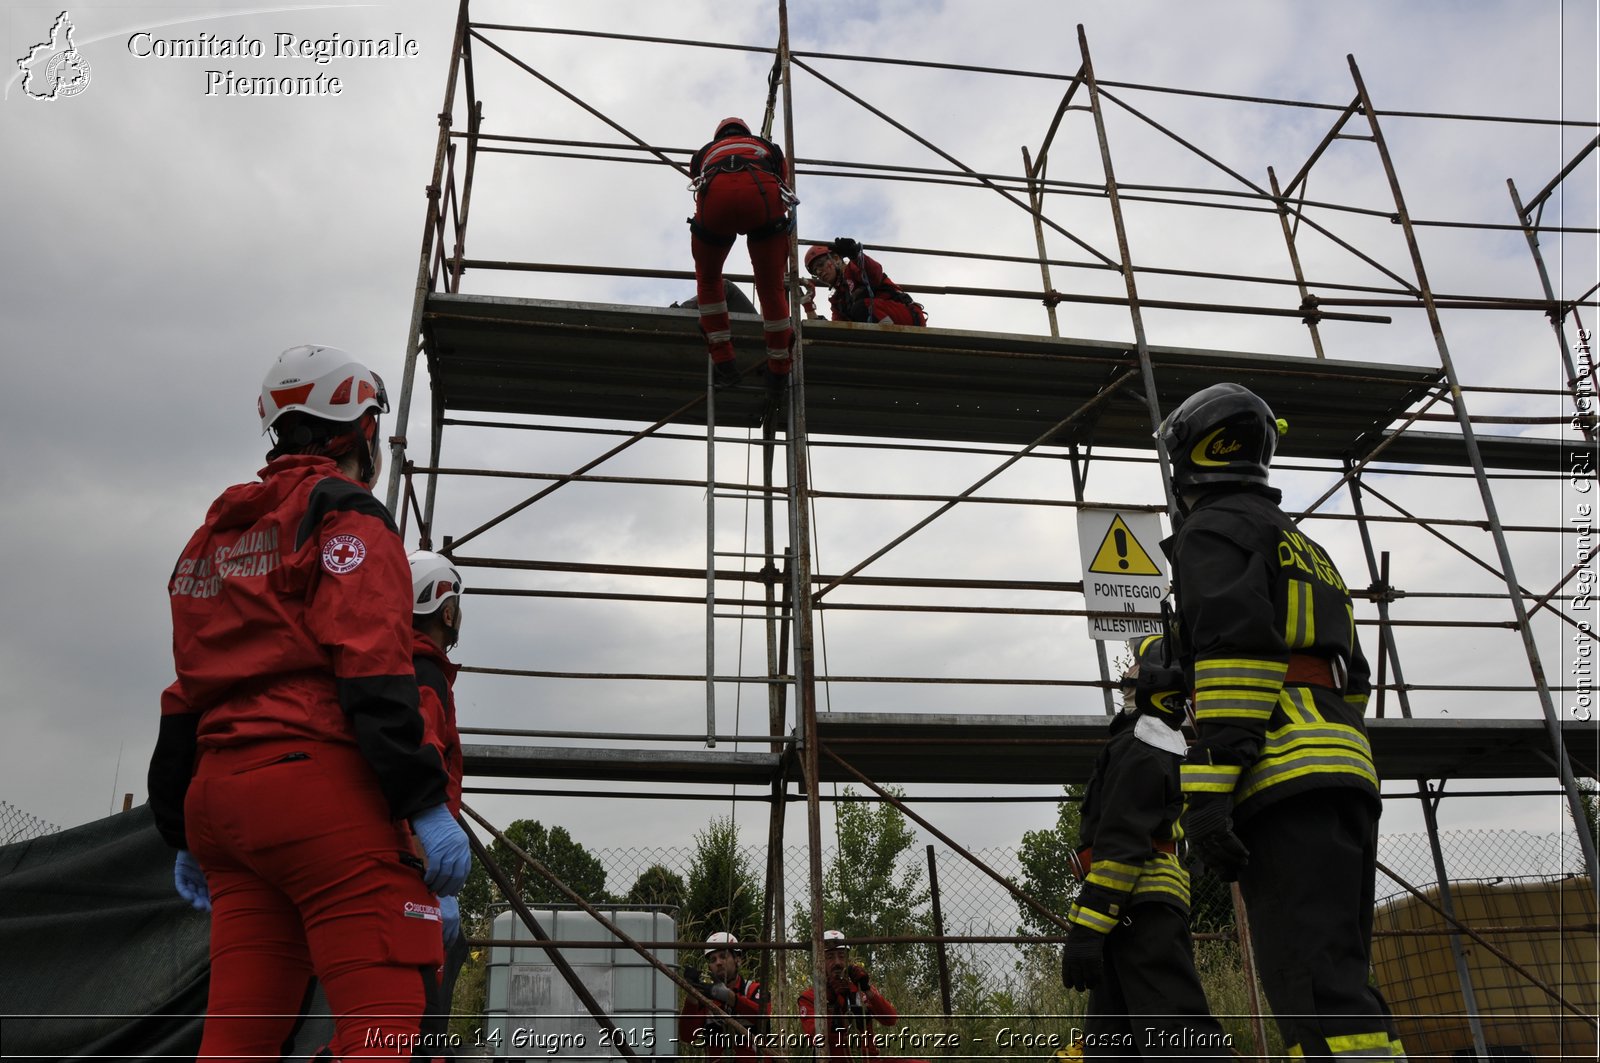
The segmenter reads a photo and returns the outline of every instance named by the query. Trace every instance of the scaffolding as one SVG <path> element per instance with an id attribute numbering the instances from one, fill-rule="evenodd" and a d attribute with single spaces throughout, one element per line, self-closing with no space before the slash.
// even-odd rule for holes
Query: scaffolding
<path id="1" fill-rule="evenodd" d="M 1097 78 L 1080 26 L 1079 65 L 1069 74 L 792 50 L 785 3 L 774 47 L 475 22 L 462 0 L 434 158 L 387 497 L 421 541 L 477 573 L 468 593 L 553 608 L 615 603 L 704 610 L 706 670 L 581 670 L 469 661 L 463 673 L 543 682 L 704 687 L 704 730 L 464 728 L 468 777 L 692 787 L 616 793 L 627 798 L 709 798 L 715 788 L 755 787 L 769 806 L 764 955 L 796 947 L 821 960 L 823 787 L 848 781 L 893 804 L 957 852 L 970 855 L 889 784 L 1052 787 L 1086 778 L 1104 736 L 1114 683 L 1102 641 L 1092 655 L 1061 653 L 1069 675 L 927 675 L 832 671 L 823 625 L 886 636 L 886 621 L 1046 623 L 1056 630 L 1087 616 L 1083 578 L 959 577 L 943 571 L 948 559 L 901 548 L 946 515 L 993 507 L 1028 514 L 1017 521 L 1114 504 L 1124 511 L 1172 512 L 1166 457 L 1151 439 L 1162 415 L 1195 390 L 1223 378 L 1264 393 L 1290 424 L 1276 474 L 1299 479 L 1301 520 L 1356 530 L 1370 585 L 1354 592 L 1375 676 L 1371 738 L 1381 776 L 1412 781 L 1432 842 L 1442 926 L 1446 926 L 1475 1049 L 1487 1059 L 1435 817 L 1448 783 L 1460 780 L 1556 779 L 1576 824 L 1584 823 L 1579 778 L 1597 776 L 1592 673 L 1564 674 L 1549 654 L 1568 639 L 1590 660 L 1593 520 L 1533 521 L 1596 480 L 1595 396 L 1600 390 L 1581 314 L 1596 296 L 1558 291 L 1539 244 L 1541 233 L 1594 239 L 1595 227 L 1549 223 L 1543 211 L 1587 163 L 1595 137 L 1525 202 L 1509 178 L 1509 221 L 1416 217 L 1404 195 L 1386 134 L 1393 122 L 1513 122 L 1593 131 L 1595 122 L 1381 110 L 1349 57 L 1350 97 L 1344 104 L 1232 96 Z M 636 286 L 693 281 L 691 271 L 625 265 L 475 257 L 466 252 L 475 188 L 490 163 L 681 170 L 689 151 L 649 143 L 526 58 L 527 41 L 712 50 L 770 64 L 768 116 L 787 149 L 801 200 L 834 182 L 909 182 L 1009 203 L 1026 217 L 1031 253 L 870 245 L 873 252 L 999 278 L 987 284 L 904 284 L 919 299 L 1043 305 L 1045 330 L 905 329 L 805 319 L 794 297 L 794 327 L 801 340 L 789 398 L 780 418 L 753 387 L 712 392 L 695 310 L 464 290 L 481 278 L 543 290 L 573 277 Z M 1037 148 L 1022 147 L 1019 172 L 971 166 L 857 92 L 840 69 L 887 64 L 977 77 L 1021 78 L 1061 95 Z M 687 491 L 706 496 L 706 565 L 578 560 L 519 552 L 512 531 L 576 485 L 631 492 L 649 502 Z M 1315 148 L 1281 181 L 1276 166 L 1253 180 L 1131 102 L 1141 94 L 1295 110 L 1329 121 Z M 1269 215 L 1289 275 L 1154 266 L 1134 259 L 1136 209 Z M 1561 387 L 1468 385 L 1457 370 L 1442 316 L 1468 310 L 1547 316 L 1560 356 Z M 1434 291 L 1417 233 L 1431 228 L 1523 233 L 1542 295 L 1536 298 Z M 943 162 L 938 167 L 814 158 L 796 140 L 793 79 L 802 75 Z M 484 68 L 517 71 L 614 130 L 619 140 L 490 133 L 484 127 Z M 1219 315 L 1302 324 L 1309 354 L 1257 354 L 1150 342 Z M 1527 676 L 1488 683 L 1401 656 L 1407 638 L 1513 639 Z M 829 516 L 851 505 L 924 514 L 880 547 L 825 572 L 816 554 Z M 818 484 L 848 462 L 924 459 L 961 472 L 962 490 L 847 490 Z M 1132 128 L 1192 160 L 1215 179 L 1193 186 L 1119 182 L 1111 139 Z M 1342 358 L 1330 327 L 1377 327 L 1419 317 L 1433 356 L 1418 363 Z M 1346 141 L 1360 144 L 1389 201 L 1379 206 L 1311 199 L 1309 178 Z M 786 805 L 804 800 L 811 942 L 784 942 Z M 579 457 L 569 472 L 444 463 L 446 430 L 489 454 L 527 448 L 496 440 L 521 435 Z M 1427 516 L 1393 498 L 1396 482 L 1468 488 L 1478 511 Z M 834 690 L 913 691 L 945 712 L 830 710 Z M 1530 588 L 1512 537 L 1560 542 L 1563 575 Z M 1060 317 L 1126 313 L 1132 339 L 1101 341 L 1063 336 Z M 705 449 L 705 477 L 631 461 L 647 448 Z M 1380 538 L 1429 544 L 1420 583 L 1404 586 Z M 1049 177 L 1076 132 L 1099 161 L 1091 181 Z M 420 362 L 431 376 L 430 435 L 423 449 L 408 439 Z M 755 734 L 720 727 L 747 690 L 764 701 L 767 727 Z M 986 491 L 1026 465 L 1063 488 L 1019 495 Z M 1034 712 L 970 712 L 962 697 L 1042 698 Z M 893 552 L 942 566 L 935 574 L 887 575 L 872 567 Z M 1383 282 L 1312 276 L 1339 255 Z M 759 350 L 759 319 L 734 315 L 736 345 Z M 1576 830 L 1591 890 L 1597 880 L 1593 837 Z M 716 455 L 745 456 L 743 478 L 719 478 Z M 1078 224 L 1084 203 L 1104 212 L 1097 237 Z M 494 486 L 466 503 L 448 493 L 454 483 Z M 797 210 L 799 245 L 827 239 Z M 755 626 L 761 665 L 743 659 L 746 626 Z M 745 537 L 745 549 L 716 550 L 718 535 Z M 1539 399 L 1559 414 L 1533 416 L 1518 407 Z M 1038 905 L 974 857 L 1020 903 Z M 1519 516 L 1503 520 L 1498 496 L 1510 494 Z M 600 792 L 482 787 L 488 793 Z M 1459 537 L 1487 535 L 1489 559 Z M 737 647 L 733 670 L 718 667 L 719 650 Z M 1095 469 L 1116 483 L 1091 495 Z"/>

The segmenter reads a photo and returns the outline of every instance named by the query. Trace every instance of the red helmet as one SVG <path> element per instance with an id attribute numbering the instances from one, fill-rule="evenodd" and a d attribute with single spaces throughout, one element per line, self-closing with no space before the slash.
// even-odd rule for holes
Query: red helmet
<path id="1" fill-rule="evenodd" d="M 740 117 L 726 117 L 718 125 L 713 139 L 720 139 L 727 135 L 731 129 L 736 128 L 746 135 L 751 135 L 751 130 L 748 124 Z"/>
<path id="2" fill-rule="evenodd" d="M 804 265 L 808 272 L 815 272 L 812 264 L 819 259 L 833 253 L 827 245 L 812 245 L 806 252 L 804 258 Z"/>

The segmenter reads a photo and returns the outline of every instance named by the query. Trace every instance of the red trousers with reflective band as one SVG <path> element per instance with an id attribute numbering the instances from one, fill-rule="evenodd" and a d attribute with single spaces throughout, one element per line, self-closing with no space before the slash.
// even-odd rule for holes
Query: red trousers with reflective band
<path id="1" fill-rule="evenodd" d="M 723 275 L 724 263 L 736 236 L 749 233 L 782 218 L 786 212 L 777 178 L 766 172 L 754 169 L 714 173 L 701 188 L 691 240 L 697 283 L 697 301 L 711 359 L 719 363 L 734 359 Z M 792 333 L 789 304 L 784 283 L 788 246 L 786 234 L 777 233 L 747 241 L 766 341 L 769 371 L 778 375 L 789 373 Z M 726 242 L 716 242 L 702 238 L 700 230 L 726 237 Z"/>
<path id="2" fill-rule="evenodd" d="M 392 821 L 375 775 L 354 747 L 297 740 L 282 740 L 202 753 L 184 805 L 191 851 L 205 872 L 213 903 L 209 1000 L 200 1058 L 277 1057 L 295 1022 L 310 976 L 320 979 L 338 1028 L 333 1047 L 337 1058 L 411 1058 L 425 1001 L 425 983 L 444 958 L 437 903 L 422 883 L 407 826 Z"/>

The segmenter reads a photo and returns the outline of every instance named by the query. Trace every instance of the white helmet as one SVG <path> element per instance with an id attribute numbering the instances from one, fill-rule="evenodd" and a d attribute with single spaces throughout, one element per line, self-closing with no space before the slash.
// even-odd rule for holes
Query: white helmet
<path id="1" fill-rule="evenodd" d="M 717 932 L 712 934 L 706 939 L 705 948 L 705 953 L 707 957 L 718 951 L 726 950 L 738 956 L 742 951 L 738 948 L 739 942 L 735 936 L 727 932 Z"/>
<path id="2" fill-rule="evenodd" d="M 846 948 L 845 941 L 845 936 L 840 930 L 825 930 L 823 934 L 823 944 L 824 950 L 830 950 L 838 948 Z"/>
<path id="3" fill-rule="evenodd" d="M 450 560 L 435 552 L 419 549 L 408 556 L 413 590 L 413 613 L 418 614 L 429 614 L 439 609 L 447 599 L 461 595 L 462 583 L 459 572 Z"/>
<path id="4" fill-rule="evenodd" d="M 368 409 L 389 412 L 386 390 L 380 377 L 341 349 L 319 345 L 301 345 L 284 350 L 266 374 L 258 402 L 263 434 L 284 414 L 291 411 L 302 411 L 315 417 L 334 422 L 354 422 Z"/>

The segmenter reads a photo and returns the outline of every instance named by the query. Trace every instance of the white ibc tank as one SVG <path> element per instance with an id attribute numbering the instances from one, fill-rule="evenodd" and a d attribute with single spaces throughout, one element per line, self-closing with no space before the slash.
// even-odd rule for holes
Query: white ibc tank
<path id="1" fill-rule="evenodd" d="M 493 946 L 487 969 L 485 1042 L 495 1057 L 516 1060 L 560 1058 L 621 1058 L 612 1043 L 615 1036 L 598 1025 L 515 911 L 505 911 L 494 919 L 493 938 L 531 942 L 529 946 Z M 614 942 L 598 948 L 560 948 L 560 952 L 638 1056 L 676 1056 L 676 985 L 579 908 L 544 907 L 531 909 L 536 920 L 553 941 Z M 597 907 L 607 918 L 636 941 L 675 941 L 675 918 L 670 910 L 637 906 Z M 669 967 L 677 964 L 675 949 L 653 950 L 655 957 Z"/>

